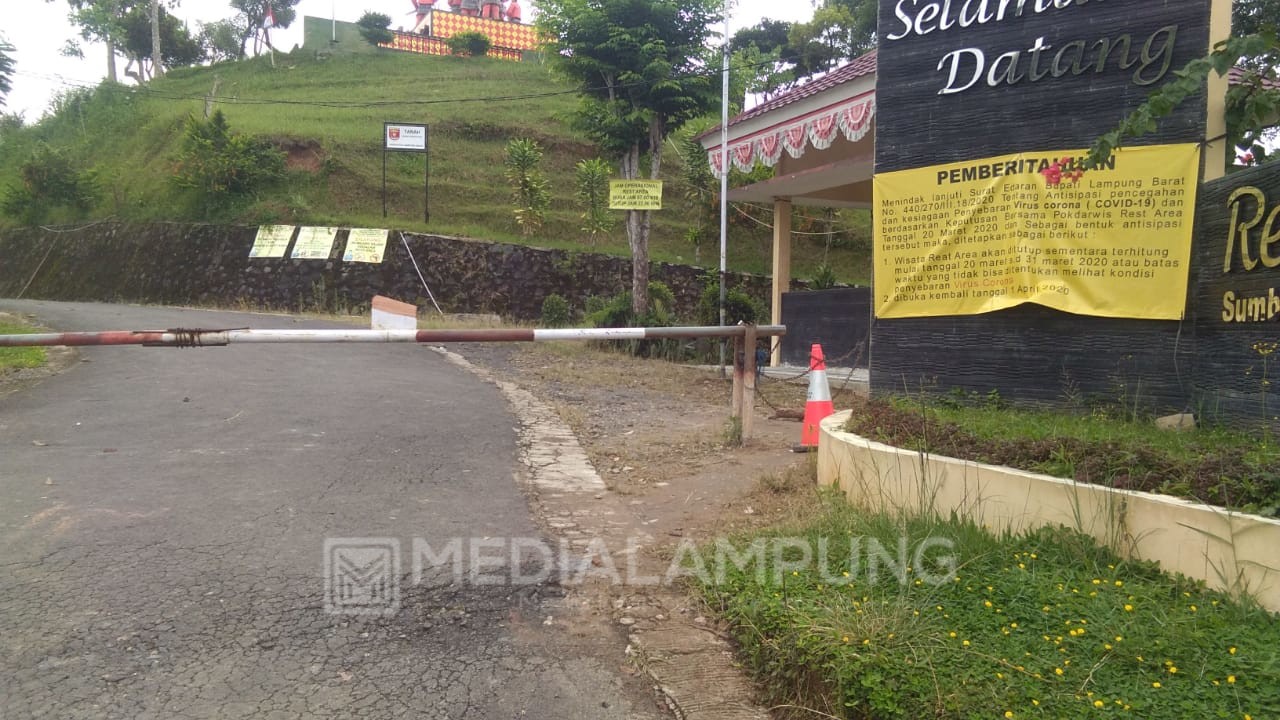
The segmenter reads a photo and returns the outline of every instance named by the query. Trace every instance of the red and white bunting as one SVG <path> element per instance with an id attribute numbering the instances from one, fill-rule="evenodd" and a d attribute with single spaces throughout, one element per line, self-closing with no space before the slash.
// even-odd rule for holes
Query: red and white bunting
<path id="1" fill-rule="evenodd" d="M 784 149 L 793 160 L 803 156 L 810 145 L 819 150 L 830 148 L 839 132 L 850 142 L 860 141 L 869 131 L 876 109 L 874 96 L 865 97 L 819 112 L 793 124 L 754 135 L 730 146 L 731 165 L 743 172 L 749 172 L 758 163 L 771 168 L 778 163 Z M 709 163 L 715 177 L 723 175 L 721 149 L 717 147 L 708 152 Z"/>

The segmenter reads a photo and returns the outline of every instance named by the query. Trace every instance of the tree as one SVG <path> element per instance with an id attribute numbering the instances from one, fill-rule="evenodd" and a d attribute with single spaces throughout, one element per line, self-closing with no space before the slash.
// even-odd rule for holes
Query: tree
<path id="1" fill-rule="evenodd" d="M 202 23 L 199 27 L 198 42 L 203 47 L 207 59 L 214 62 L 243 59 L 244 55 L 240 40 L 246 34 L 234 19 L 225 19 L 206 24 Z"/>
<path id="2" fill-rule="evenodd" d="M 709 112 L 718 102 L 719 76 L 706 71 L 707 43 L 712 27 L 720 21 L 718 0 L 544 0 L 537 25 L 551 41 L 549 56 L 554 67 L 577 86 L 582 100 L 577 123 L 605 152 L 618 158 L 623 179 L 641 178 L 642 156 L 649 155 L 649 178 L 660 177 L 663 145 L 667 137 L 691 119 Z M 627 210 L 626 229 L 632 256 L 632 311 L 638 319 L 649 309 L 649 253 L 650 211 Z"/>
<path id="3" fill-rule="evenodd" d="M 153 27 L 149 6 L 139 5 L 131 9 L 120 19 L 121 33 L 118 39 L 118 48 L 129 61 L 124 74 L 142 82 L 159 75 L 159 70 L 152 55 L 156 31 L 160 34 L 161 66 L 170 68 L 189 66 L 202 62 L 207 56 L 205 49 L 198 39 L 192 36 L 183 22 L 162 8 L 159 12 L 159 24 Z"/>
<path id="4" fill-rule="evenodd" d="M 66 0 L 71 10 L 69 20 L 80 29 L 80 38 L 85 41 L 103 42 L 107 50 L 107 77 L 110 82 L 118 82 L 115 61 L 119 39 L 123 33 L 121 20 L 126 12 L 133 7 L 133 0 Z M 78 42 L 73 39 L 67 42 L 62 52 L 64 55 L 83 58 L 83 52 Z"/>
<path id="5" fill-rule="evenodd" d="M 356 23 L 362 36 L 366 41 L 375 46 L 385 43 L 390 43 L 394 38 L 394 34 L 388 29 L 392 19 L 387 14 L 366 11 Z"/>
<path id="6" fill-rule="evenodd" d="M 1242 71 L 1228 91 L 1226 120 L 1228 146 L 1249 148 L 1246 156 L 1251 163 L 1262 162 L 1269 156 L 1265 139 L 1280 123 L 1280 83 L 1277 78 L 1277 69 L 1280 65 L 1280 40 L 1277 36 L 1277 24 L 1280 20 L 1280 0 L 1246 0 L 1236 3 L 1233 10 L 1233 37 L 1217 44 L 1207 56 L 1193 60 L 1174 73 L 1174 78 L 1155 91 L 1114 129 L 1097 139 L 1090 149 L 1087 165 L 1091 167 L 1102 163 L 1127 139 L 1140 137 L 1157 129 L 1160 120 L 1186 101 L 1199 95 L 1211 73 L 1226 75 L 1235 67 Z"/>
<path id="7" fill-rule="evenodd" d="M 255 52 L 263 45 L 269 46 L 267 32 L 270 27 L 288 28 L 298 16 L 295 7 L 301 0 L 230 0 L 230 6 L 238 12 L 238 16 L 232 20 L 236 27 L 240 29 L 240 57 L 247 55 L 247 47 L 250 40 L 255 41 Z"/>
<path id="8" fill-rule="evenodd" d="M 7 94 L 11 91 L 12 83 L 11 79 L 15 68 L 15 62 L 12 55 L 16 48 L 0 37 L 0 108 L 5 107 Z"/>
<path id="9" fill-rule="evenodd" d="M 792 27 L 791 23 L 769 19 L 765 19 L 756 25 L 742 29 L 733 35 L 729 45 L 732 53 L 731 90 L 739 108 L 743 107 L 746 94 L 762 94 L 767 98 L 778 92 L 794 85 L 797 79 L 796 68 L 799 56 L 790 44 L 789 38 Z"/>
<path id="10" fill-rule="evenodd" d="M 857 57 L 875 48 L 878 41 L 877 29 L 878 0 L 825 0 L 816 9 L 812 20 L 807 23 L 798 23 L 791 27 L 787 43 L 794 56 L 795 71 L 797 79 L 828 70 L 839 62 Z"/>

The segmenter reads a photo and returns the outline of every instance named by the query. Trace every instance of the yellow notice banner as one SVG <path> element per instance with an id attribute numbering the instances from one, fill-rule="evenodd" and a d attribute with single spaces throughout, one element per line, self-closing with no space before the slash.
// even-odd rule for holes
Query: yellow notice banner
<path id="1" fill-rule="evenodd" d="M 292 259 L 313 259 L 325 260 L 329 258 L 333 243 L 338 229 L 334 227 L 309 227 L 303 226 L 300 230 L 291 255 Z"/>
<path id="2" fill-rule="evenodd" d="M 383 260 L 388 231 L 384 229 L 375 229 L 353 228 L 349 232 L 343 261 L 351 262 L 381 263 Z"/>
<path id="3" fill-rule="evenodd" d="M 249 258 L 280 258 L 284 256 L 294 231 L 294 227 L 283 225 L 266 225 L 260 226 L 253 245 L 249 254 Z"/>
<path id="4" fill-rule="evenodd" d="M 662 181 L 654 180 L 610 180 L 609 208 L 616 210 L 660 210 L 662 206 Z"/>
<path id="5" fill-rule="evenodd" d="M 1185 311 L 1199 156 L 1196 143 L 1124 148 L 1104 167 L 1077 174 L 1077 160 L 1059 161 L 1086 155 L 1080 150 L 1026 153 L 875 175 L 875 301 L 877 317 L 896 318 L 978 314 L 1032 302 L 1076 314 L 1123 318 L 1180 319 Z"/>

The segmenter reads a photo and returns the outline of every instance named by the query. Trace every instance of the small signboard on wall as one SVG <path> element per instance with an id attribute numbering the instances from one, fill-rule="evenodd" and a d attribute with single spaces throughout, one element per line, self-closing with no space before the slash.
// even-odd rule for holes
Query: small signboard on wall
<path id="1" fill-rule="evenodd" d="M 291 255 L 292 259 L 313 259 L 325 260 L 329 258 L 338 228 L 334 227 L 309 227 L 303 226 L 300 230 Z"/>
<path id="2" fill-rule="evenodd" d="M 347 262 L 381 263 L 383 260 L 388 231 L 383 229 L 352 228 L 349 232 L 343 260 Z"/>
<path id="3" fill-rule="evenodd" d="M 249 258 L 280 258 L 284 256 L 294 232 L 294 226 L 288 225 L 265 225 L 260 226 L 253 245 L 249 254 Z"/>

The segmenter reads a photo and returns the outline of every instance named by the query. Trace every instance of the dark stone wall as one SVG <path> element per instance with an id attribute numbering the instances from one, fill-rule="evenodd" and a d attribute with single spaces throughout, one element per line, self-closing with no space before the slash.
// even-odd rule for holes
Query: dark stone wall
<path id="1" fill-rule="evenodd" d="M 784 293 L 782 300 L 782 323 L 787 326 L 788 331 L 781 341 L 781 354 L 784 364 L 808 367 L 812 344 L 821 344 L 826 363 L 833 366 L 867 368 L 869 361 L 868 345 L 871 314 L 871 290 L 867 287 L 850 287 L 813 291 Z"/>
<path id="2" fill-rule="evenodd" d="M 257 226 L 99 223 L 74 230 L 17 229 L 0 232 L 0 296 L 61 300 L 106 301 L 224 306 L 238 304 L 284 309 L 367 311 L 371 296 L 379 294 L 414 303 L 425 310 L 432 306 L 397 231 L 390 232 L 383 264 L 342 262 L 347 230 L 340 230 L 328 260 L 249 259 Z M 431 291 L 445 312 L 486 312 L 520 320 L 538 320 L 544 298 L 553 292 L 563 296 L 579 311 L 588 296 L 607 297 L 630 289 L 631 260 L 627 258 L 475 241 L 449 237 L 404 233 Z M 653 263 L 651 278 L 668 284 L 675 295 L 681 317 L 693 317 L 707 270 L 689 266 Z M 731 273 L 730 285 L 739 285 L 763 302 L 768 296 L 769 278 Z"/>

